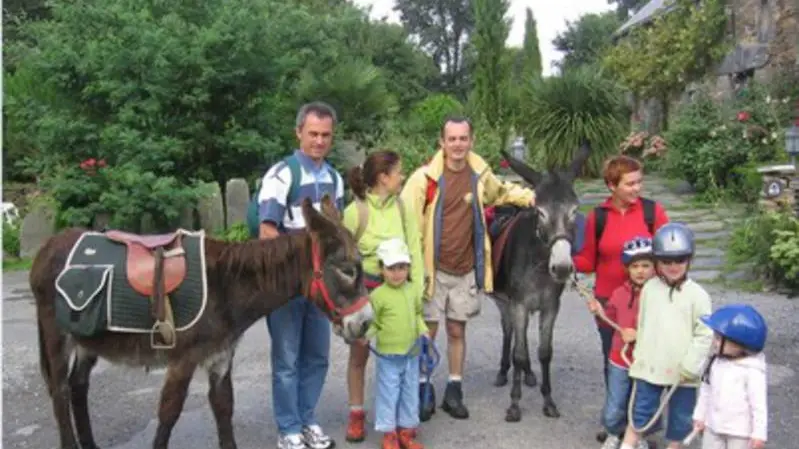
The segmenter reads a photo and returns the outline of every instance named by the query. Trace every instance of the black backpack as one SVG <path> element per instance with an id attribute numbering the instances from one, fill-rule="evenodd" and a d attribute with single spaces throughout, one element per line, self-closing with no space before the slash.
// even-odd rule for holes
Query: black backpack
<path id="1" fill-rule="evenodd" d="M 607 209 L 598 206 L 594 208 L 595 218 L 595 248 L 598 256 L 598 251 L 599 243 L 605 227 L 607 219 Z M 656 204 L 655 201 L 642 197 L 641 199 L 644 212 L 644 219 L 650 233 L 650 234 L 654 236 L 655 208 Z"/>

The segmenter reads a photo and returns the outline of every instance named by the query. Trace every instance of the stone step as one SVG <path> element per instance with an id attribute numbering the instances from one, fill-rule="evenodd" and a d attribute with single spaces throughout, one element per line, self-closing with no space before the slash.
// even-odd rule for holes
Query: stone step
<path id="1" fill-rule="evenodd" d="M 684 222 L 699 222 L 708 219 L 717 219 L 717 215 L 711 210 L 704 209 L 690 210 L 673 210 L 671 211 L 667 208 L 666 212 L 670 220 Z"/>
<path id="2" fill-rule="evenodd" d="M 711 269 L 716 269 L 723 268 L 724 264 L 724 258 L 711 256 L 712 257 L 703 257 L 696 255 L 691 264 L 692 269 L 702 270 Z"/>
<path id="3" fill-rule="evenodd" d="M 721 231 L 725 229 L 725 223 L 721 221 L 717 220 L 703 220 L 701 221 L 698 220 L 694 221 L 688 221 L 687 223 L 691 230 L 695 233 L 712 232 L 717 231 Z"/>
<path id="4" fill-rule="evenodd" d="M 714 241 L 719 240 L 727 240 L 729 237 L 729 231 L 706 231 L 708 232 L 702 231 L 704 232 L 695 232 L 694 238 L 699 241 L 708 240 Z"/>
<path id="5" fill-rule="evenodd" d="M 693 268 L 689 274 L 689 277 L 697 281 L 702 282 L 714 281 L 718 279 L 721 274 L 720 270 L 693 270 Z"/>
<path id="6" fill-rule="evenodd" d="M 725 257 L 726 254 L 724 250 L 719 248 L 713 247 L 707 247 L 701 244 L 697 246 L 695 254 L 697 258 L 708 258 L 713 257 L 720 258 Z"/>

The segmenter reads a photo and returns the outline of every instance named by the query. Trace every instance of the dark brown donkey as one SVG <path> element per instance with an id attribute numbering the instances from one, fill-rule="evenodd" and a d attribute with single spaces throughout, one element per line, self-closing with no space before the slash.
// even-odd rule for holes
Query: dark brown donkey
<path id="1" fill-rule="evenodd" d="M 298 295 L 305 294 L 329 317 L 341 337 L 350 340 L 362 337 L 373 317 L 362 281 L 361 262 L 351 234 L 343 226 L 330 198 L 324 197 L 320 214 L 306 198 L 302 206 L 308 228 L 305 232 L 281 236 L 273 240 L 254 240 L 241 243 L 227 243 L 208 238 L 204 240 L 205 267 L 207 300 L 193 324 L 175 333 L 174 347 L 170 349 L 154 349 L 150 332 L 137 333 L 103 330 L 98 335 L 88 336 L 64 330 L 57 318 L 57 310 L 64 310 L 65 299 L 56 287 L 56 281 L 72 254 L 71 250 L 82 236 L 84 230 L 68 229 L 51 238 L 38 252 L 30 274 L 30 284 L 36 299 L 41 371 L 51 396 L 62 449 L 96 449 L 90 421 L 87 398 L 91 371 L 99 356 L 115 364 L 144 367 L 166 366 L 167 370 L 161 393 L 158 415 L 159 422 L 153 442 L 154 449 L 166 449 L 172 430 L 182 411 L 190 382 L 198 365 L 207 370 L 209 378 L 209 401 L 217 424 L 219 444 L 222 449 L 236 449 L 232 424 L 233 396 L 231 366 L 236 344 L 243 333 L 254 323 Z M 149 249 L 170 240 L 169 236 L 151 237 L 141 243 Z"/>

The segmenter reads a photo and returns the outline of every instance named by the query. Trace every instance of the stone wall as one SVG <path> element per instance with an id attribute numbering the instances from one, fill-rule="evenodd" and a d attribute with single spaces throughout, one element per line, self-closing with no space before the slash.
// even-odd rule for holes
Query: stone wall
<path id="1" fill-rule="evenodd" d="M 728 34 L 737 43 L 724 60 L 720 63 L 716 73 L 710 75 L 708 80 L 702 84 L 689 86 L 679 98 L 675 98 L 669 110 L 674 111 L 682 103 L 690 100 L 692 91 L 701 88 L 708 89 L 718 101 L 731 98 L 736 90 L 751 77 L 760 83 L 767 84 L 793 73 L 793 79 L 799 81 L 799 0 L 728 0 Z M 663 111 L 660 102 L 655 100 L 640 101 L 634 114 L 651 134 L 660 132 L 658 119 Z"/>
<path id="2" fill-rule="evenodd" d="M 238 223 L 245 223 L 250 199 L 250 189 L 245 179 L 238 178 L 227 181 L 223 198 L 221 186 L 216 183 L 212 183 L 212 194 L 200 200 L 196 206 L 184 208 L 181 212 L 181 217 L 179 227 L 191 230 L 204 229 L 208 235 L 221 233 Z M 55 213 L 51 207 L 43 203 L 39 203 L 32 206 L 27 214 L 23 217 L 20 233 L 20 257 L 29 258 L 33 257 L 44 242 L 56 233 L 55 224 Z M 152 219 L 145 214 L 142 218 L 142 232 L 146 233 L 148 229 L 152 229 L 151 223 Z M 108 221 L 108 217 L 95 217 L 94 228 L 101 229 Z"/>

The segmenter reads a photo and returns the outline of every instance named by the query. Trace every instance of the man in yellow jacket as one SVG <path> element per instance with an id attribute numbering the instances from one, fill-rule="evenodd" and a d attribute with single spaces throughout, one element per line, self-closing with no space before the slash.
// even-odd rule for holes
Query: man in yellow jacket
<path id="1" fill-rule="evenodd" d="M 534 205 L 535 196 L 533 191 L 510 183 L 503 183 L 495 176 L 486 162 L 472 151 L 474 140 L 472 124 L 466 117 L 449 117 L 444 122 L 440 135 L 440 149 L 428 164 L 416 170 L 409 178 L 402 192 L 402 197 L 409 209 L 415 212 L 421 232 L 425 271 L 425 320 L 434 340 L 441 316 L 445 315 L 448 340 L 449 379 L 441 407 L 455 419 L 468 419 L 468 410 L 463 403 L 462 380 L 465 355 L 465 323 L 481 311 L 482 292 L 493 292 L 493 272 L 491 264 L 491 246 L 483 211 L 484 205 L 511 205 L 526 207 Z M 420 420 L 427 421 L 435 410 L 434 399 L 429 404 L 420 400 Z M 424 385 L 420 385 L 420 396 L 425 393 Z"/>

